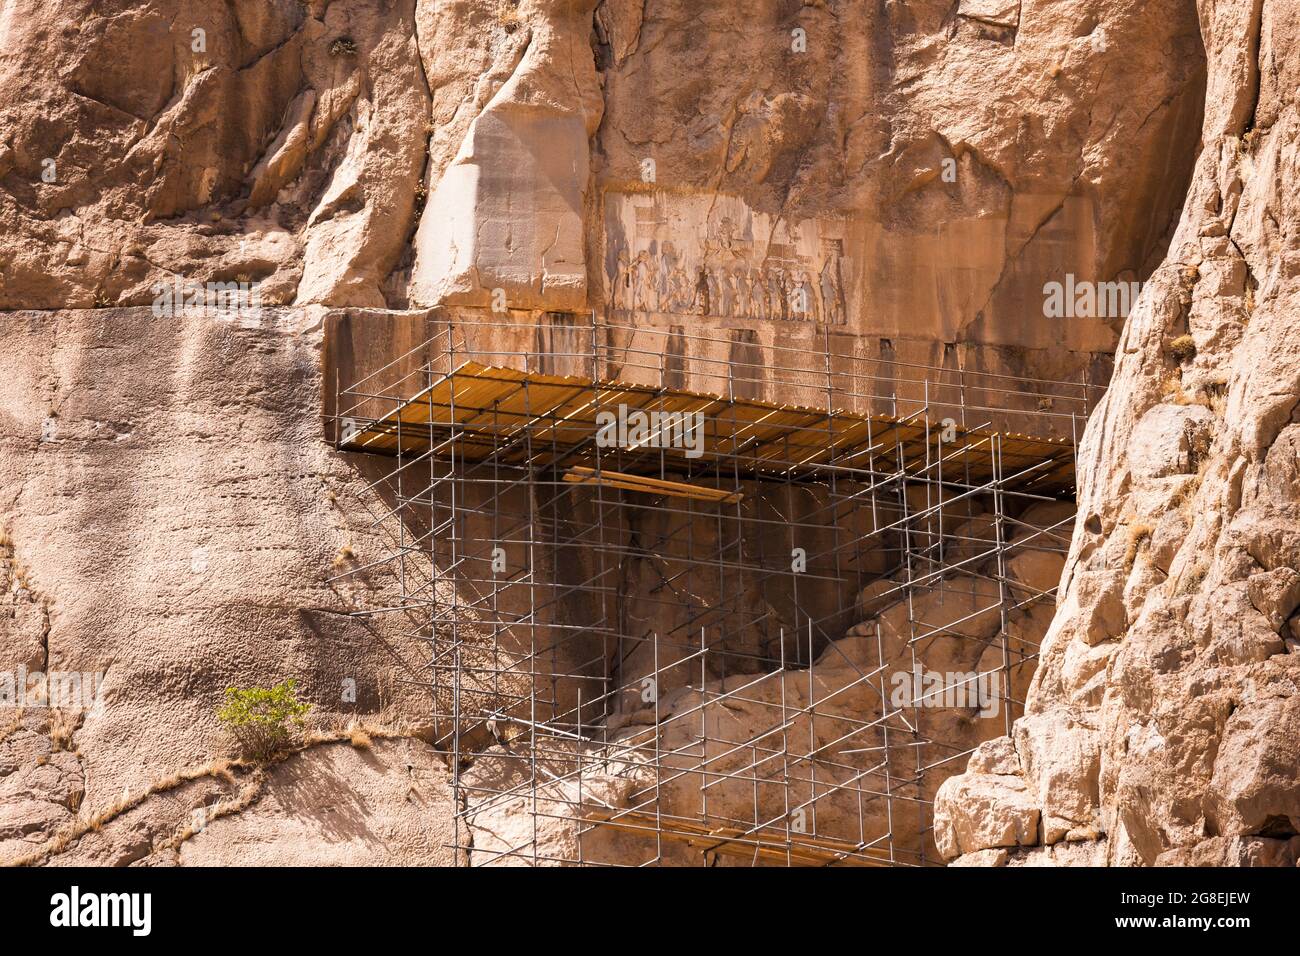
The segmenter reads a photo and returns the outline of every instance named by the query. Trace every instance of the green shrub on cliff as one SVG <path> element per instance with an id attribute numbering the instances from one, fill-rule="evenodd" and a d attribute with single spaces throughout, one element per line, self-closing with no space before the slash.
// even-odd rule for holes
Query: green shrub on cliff
<path id="1" fill-rule="evenodd" d="M 245 689 L 227 687 L 224 701 L 215 714 L 239 744 L 247 756 L 260 761 L 267 760 L 290 745 L 297 733 L 303 726 L 311 705 L 298 700 L 295 680 L 291 678 L 271 688 L 254 687 Z"/>

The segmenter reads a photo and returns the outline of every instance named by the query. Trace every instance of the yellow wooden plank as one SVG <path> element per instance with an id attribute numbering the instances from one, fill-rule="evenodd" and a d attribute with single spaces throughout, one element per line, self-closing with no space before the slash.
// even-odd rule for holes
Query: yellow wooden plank
<path id="1" fill-rule="evenodd" d="M 662 494 L 676 497 L 691 498 L 719 503 L 736 503 L 743 499 L 743 493 L 727 491 L 680 482 L 607 470 L 597 470 L 581 466 L 575 466 L 565 473 L 564 481 L 588 484 L 597 484 L 654 494 Z"/>

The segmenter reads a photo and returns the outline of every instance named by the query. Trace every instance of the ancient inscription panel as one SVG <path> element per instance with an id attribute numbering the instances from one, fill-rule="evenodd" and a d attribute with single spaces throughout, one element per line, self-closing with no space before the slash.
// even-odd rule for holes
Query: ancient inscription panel
<path id="1" fill-rule="evenodd" d="M 605 198 L 606 221 L 605 268 L 606 306 L 615 318 L 634 314 L 692 316 L 759 321 L 845 325 L 849 312 L 846 290 L 852 289 L 852 260 L 846 253 L 843 223 L 816 221 L 792 223 L 751 210 L 737 197 L 721 196 L 609 192 Z"/>

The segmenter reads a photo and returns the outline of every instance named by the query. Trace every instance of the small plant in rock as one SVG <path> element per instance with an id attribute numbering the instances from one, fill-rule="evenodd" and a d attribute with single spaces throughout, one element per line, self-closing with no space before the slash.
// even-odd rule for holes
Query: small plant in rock
<path id="1" fill-rule="evenodd" d="M 517 6 L 517 0 L 507 0 L 498 6 L 497 21 L 509 35 L 513 33 L 522 25 L 522 18 Z"/>
<path id="2" fill-rule="evenodd" d="M 1189 455 L 1189 460 L 1197 469 L 1199 473 L 1209 460 L 1209 456 L 1213 443 L 1213 436 L 1209 430 L 1198 430 L 1188 435 Z"/>
<path id="3" fill-rule="evenodd" d="M 1190 334 L 1184 334 L 1173 339 L 1169 345 L 1169 353 L 1176 363 L 1181 364 L 1195 357 L 1197 350 L 1194 339 Z"/>
<path id="4" fill-rule="evenodd" d="M 336 38 L 331 44 L 329 48 L 330 56 L 355 55 L 357 51 L 357 43 L 350 37 L 345 37 Z"/>
<path id="5" fill-rule="evenodd" d="M 1205 579 L 1209 570 L 1208 566 L 1202 561 L 1197 561 L 1186 574 L 1182 581 L 1184 593 L 1189 593 L 1197 589 Z"/>
<path id="6" fill-rule="evenodd" d="M 259 761 L 265 761 L 286 749 L 295 739 L 303 727 L 311 705 L 298 699 L 295 680 L 291 678 L 271 688 L 254 687 L 245 689 L 227 687 L 224 703 L 217 709 L 216 715 L 240 746 L 246 756 Z"/>

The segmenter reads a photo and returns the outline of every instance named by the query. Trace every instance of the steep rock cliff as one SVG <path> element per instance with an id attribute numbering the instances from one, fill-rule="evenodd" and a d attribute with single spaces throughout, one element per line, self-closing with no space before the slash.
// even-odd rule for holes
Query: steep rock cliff
<path id="1" fill-rule="evenodd" d="M 1114 864 L 1295 864 L 1300 846 L 1300 794 L 1295 771 L 1300 757 L 1300 616 L 1297 455 L 1300 427 L 1300 357 L 1293 330 L 1300 299 L 1300 203 L 1296 195 L 1300 65 L 1292 40 L 1300 26 L 1300 12 L 1293 4 L 1263 0 L 1206 0 L 1199 5 L 1210 70 L 1202 148 L 1174 243 L 1124 330 L 1110 392 L 1089 423 L 1080 451 L 1079 520 L 1063 578 L 1064 595 L 1045 645 L 1024 718 L 1014 729 L 1014 759 L 994 770 L 974 761 L 966 774 L 945 784 L 936 806 L 939 845 L 947 857 L 986 863 L 1107 862 Z M 1011 853 L 988 818 L 1012 818 L 1022 809 L 999 798 L 1011 786 L 1023 789 L 1043 820 L 1029 850 Z"/>

